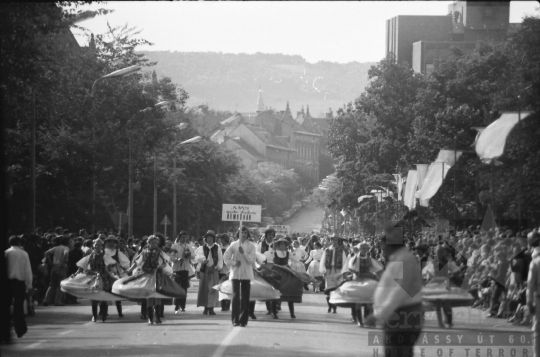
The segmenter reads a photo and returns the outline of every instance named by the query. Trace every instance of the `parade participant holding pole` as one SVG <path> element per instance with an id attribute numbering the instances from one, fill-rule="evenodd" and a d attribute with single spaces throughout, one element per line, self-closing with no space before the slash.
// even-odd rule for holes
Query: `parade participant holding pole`
<path id="1" fill-rule="evenodd" d="M 251 282 L 254 278 L 253 270 L 256 259 L 256 246 L 247 239 L 250 237 L 249 230 L 245 227 L 241 226 L 239 230 L 240 239 L 232 243 L 226 251 L 223 259 L 231 271 L 229 277 L 233 284 L 233 293 L 231 318 L 234 326 L 240 326 L 244 327 L 247 325 L 249 316 L 249 301 Z"/>
<path id="2" fill-rule="evenodd" d="M 221 246 L 220 248 L 222 252 L 222 255 L 224 255 L 227 249 L 230 245 L 230 238 L 228 234 L 224 233 L 220 235 Z M 222 268 L 219 272 L 219 278 L 220 282 L 222 282 L 228 280 L 228 277 L 230 270 L 226 264 L 223 264 Z M 230 299 L 222 299 L 221 302 L 222 311 L 230 311 L 231 301 Z"/>
<path id="3" fill-rule="evenodd" d="M 385 235 L 379 241 L 387 262 L 386 269 L 382 275 L 374 294 L 374 313 L 366 318 L 366 325 L 374 325 L 377 321 L 383 324 L 384 337 L 382 341 L 401 341 L 396 345 L 386 345 L 383 355 L 388 356 L 414 356 L 414 344 L 422 330 L 422 279 L 418 259 L 404 246 L 402 227 L 388 227 L 385 231 Z"/>
<path id="4" fill-rule="evenodd" d="M 266 230 L 264 234 L 264 239 L 257 246 L 257 253 L 261 253 L 261 254 L 265 255 L 267 262 L 273 262 L 274 250 L 274 244 L 273 244 L 275 236 L 275 230 L 272 226 Z M 271 315 L 273 310 L 272 309 L 272 301 L 266 301 L 267 315 Z"/>
<path id="5" fill-rule="evenodd" d="M 215 315 L 214 307 L 219 306 L 218 291 L 212 288 L 219 283 L 219 270 L 221 270 L 223 263 L 222 252 L 220 248 L 215 242 L 215 233 L 210 230 L 205 234 L 205 244 L 195 259 L 201 264 L 200 271 L 200 276 L 199 289 L 197 301 L 197 307 L 204 306 L 203 314 Z"/>
<path id="6" fill-rule="evenodd" d="M 330 296 L 330 292 L 336 289 L 339 284 L 339 275 L 348 270 L 348 265 L 347 250 L 342 243 L 346 240 L 335 233 L 331 238 L 332 244 L 330 247 L 325 249 L 321 259 L 321 263 L 318 270 L 325 276 L 325 290 L 328 307 L 328 313 L 332 312 L 336 314 L 337 307 L 329 302 Z"/>
<path id="7" fill-rule="evenodd" d="M 195 273 L 190 263 L 194 261 L 195 255 L 193 250 L 187 241 L 188 239 L 188 235 L 186 231 L 181 231 L 178 235 L 175 243 L 172 247 L 171 256 L 173 263 L 173 270 L 175 274 L 175 281 L 183 288 L 187 291 L 189 287 L 189 277 Z M 180 308 L 182 312 L 185 312 L 186 302 L 186 298 L 174 298 L 175 310 L 177 314 Z"/>

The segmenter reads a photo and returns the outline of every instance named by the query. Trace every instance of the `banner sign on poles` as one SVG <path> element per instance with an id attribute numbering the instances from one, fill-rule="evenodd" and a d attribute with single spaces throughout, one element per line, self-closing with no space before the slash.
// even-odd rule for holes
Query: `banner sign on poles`
<path id="1" fill-rule="evenodd" d="M 231 204 L 223 204 L 222 217 L 222 221 L 230 221 L 253 222 L 261 222 L 261 205 L 253 205 Z"/>
<path id="2" fill-rule="evenodd" d="M 268 225 L 267 228 L 272 228 L 275 230 L 276 234 L 276 236 L 278 235 L 289 236 L 290 234 L 290 225 Z"/>

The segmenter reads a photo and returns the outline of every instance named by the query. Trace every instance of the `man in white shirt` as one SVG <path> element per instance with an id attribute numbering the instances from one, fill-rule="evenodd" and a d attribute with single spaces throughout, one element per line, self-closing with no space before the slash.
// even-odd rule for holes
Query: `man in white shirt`
<path id="1" fill-rule="evenodd" d="M 225 253 L 223 258 L 225 263 L 231 270 L 229 277 L 233 284 L 232 314 L 231 315 L 233 325 L 245 327 L 247 325 L 249 316 L 249 306 L 250 286 L 251 282 L 254 278 L 253 270 L 256 259 L 256 246 L 248 240 L 250 236 L 249 231 L 246 227 L 242 227 L 236 235 L 241 235 L 239 239 L 231 244 Z"/>
<path id="2" fill-rule="evenodd" d="M 26 292 L 32 289 L 32 274 L 29 256 L 20 246 L 22 240 L 17 236 L 11 236 L 9 240 L 11 247 L 5 251 L 5 255 L 7 267 L 8 287 L 8 301 L 13 300 L 13 322 L 16 333 L 19 338 L 27 333 L 27 327 L 24 315 L 24 304 L 26 296 Z"/>
<path id="3" fill-rule="evenodd" d="M 186 231 L 181 231 L 178 235 L 175 243 L 172 247 L 170 258 L 171 257 L 173 264 L 173 270 L 176 276 L 175 281 L 183 288 L 187 291 L 189 287 L 189 277 L 193 271 L 191 264 L 194 261 L 195 253 L 191 246 L 187 241 L 189 236 Z M 175 312 L 176 314 L 180 308 L 182 312 L 185 312 L 186 302 L 186 298 L 174 298 Z"/>

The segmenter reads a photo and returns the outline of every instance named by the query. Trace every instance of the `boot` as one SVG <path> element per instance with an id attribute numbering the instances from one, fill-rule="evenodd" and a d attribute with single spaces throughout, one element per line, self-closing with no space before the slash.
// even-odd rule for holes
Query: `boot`
<path id="1" fill-rule="evenodd" d="M 208 308 L 208 314 L 211 315 L 216 315 L 215 311 L 214 313 L 214 308 Z"/>
<path id="2" fill-rule="evenodd" d="M 92 304 L 92 322 L 97 322 L 98 311 L 98 307 L 97 304 Z"/>
<path id="3" fill-rule="evenodd" d="M 289 302 L 288 305 L 289 305 L 289 309 L 291 318 L 296 318 L 295 314 L 294 313 L 294 304 L 293 302 Z"/>
<path id="4" fill-rule="evenodd" d="M 159 317 L 164 319 L 164 306 L 163 304 L 161 305 L 156 306 L 157 312 L 158 310 L 158 315 Z"/>
<path id="5" fill-rule="evenodd" d="M 121 301 L 117 301 L 116 304 L 116 306 L 119 318 L 125 317 L 124 316 L 122 312 L 122 308 Z"/>
<path id="6" fill-rule="evenodd" d="M 439 309 L 437 309 L 436 312 L 437 319 L 439 327 L 444 329 L 445 327 L 445 326 L 442 319 L 442 311 Z"/>
<path id="7" fill-rule="evenodd" d="M 356 314 L 357 324 L 358 326 L 363 328 L 364 327 L 362 315 L 362 307 L 358 307 L 355 312 Z M 367 307 L 366 308 L 367 310 Z"/>
<path id="8" fill-rule="evenodd" d="M 143 320 L 147 320 L 148 318 L 147 313 L 147 309 L 144 303 L 143 305 L 142 303 L 141 308 L 141 314 L 140 318 Z"/>
<path id="9" fill-rule="evenodd" d="M 155 306 L 154 311 L 155 309 L 155 320 L 156 324 L 160 324 L 162 323 L 161 318 L 161 307 L 164 305 L 157 305 L 159 306 Z"/>
<path id="10" fill-rule="evenodd" d="M 277 302 L 273 302 L 272 305 L 272 316 L 274 319 L 278 319 L 277 308 Z"/>
<path id="11" fill-rule="evenodd" d="M 147 307 L 148 324 L 153 324 L 154 322 L 153 318 L 154 316 L 154 308 L 152 307 Z"/>
<path id="12" fill-rule="evenodd" d="M 226 300 L 221 300 L 221 311 L 227 311 L 226 306 Z"/>
<path id="13" fill-rule="evenodd" d="M 209 308 L 205 307 L 203 313 L 205 315 L 209 314 L 208 313 L 208 309 Z"/>
<path id="14" fill-rule="evenodd" d="M 102 322 L 105 322 L 108 315 L 108 306 L 106 302 L 105 304 L 103 304 L 101 309 L 102 313 Z"/>
<path id="15" fill-rule="evenodd" d="M 354 307 L 351 307 L 351 313 L 352 319 L 351 317 L 351 322 L 356 323 L 357 323 L 356 311 L 356 307 L 352 306 Z"/>
<path id="16" fill-rule="evenodd" d="M 329 297 L 327 294 L 326 299 L 328 307 L 328 313 L 331 313 L 332 309 L 332 304 L 329 303 Z"/>

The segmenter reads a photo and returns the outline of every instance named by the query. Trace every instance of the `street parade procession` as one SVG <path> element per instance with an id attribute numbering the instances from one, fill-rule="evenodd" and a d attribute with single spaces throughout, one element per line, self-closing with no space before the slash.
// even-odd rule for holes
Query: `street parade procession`
<path id="1" fill-rule="evenodd" d="M 459 1 L 122 2 L 118 1 L 16 2 L 0 6 L 0 83 L 3 155 L 2 246 L 0 356 L 16 357 L 182 356 L 191 357 L 358 357 L 540 357 L 540 6 L 537 1 Z"/>

